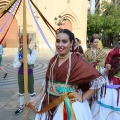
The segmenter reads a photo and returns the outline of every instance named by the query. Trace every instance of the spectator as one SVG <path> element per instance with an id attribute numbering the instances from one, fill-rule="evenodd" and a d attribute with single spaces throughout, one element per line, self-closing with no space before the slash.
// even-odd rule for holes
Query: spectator
<path id="1" fill-rule="evenodd" d="M 3 72 L 4 74 L 3 78 L 6 78 L 7 74 L 7 73 L 2 65 L 2 60 L 3 48 L 1 43 L 0 45 L 0 68 Z"/>

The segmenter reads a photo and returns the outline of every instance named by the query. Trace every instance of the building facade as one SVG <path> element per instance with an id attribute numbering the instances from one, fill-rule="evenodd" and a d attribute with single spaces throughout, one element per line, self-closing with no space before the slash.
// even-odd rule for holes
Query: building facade
<path id="1" fill-rule="evenodd" d="M 33 0 L 33 1 L 37 6 L 44 16 L 54 28 L 55 29 L 61 28 L 65 28 L 71 30 L 75 35 L 75 37 L 78 37 L 82 42 L 83 48 L 86 48 L 86 41 L 87 21 L 87 7 L 88 1 L 86 0 L 46 0 L 48 1 L 42 0 Z M 11 26 L 3 42 L 4 47 L 18 47 L 18 43 L 19 35 L 22 34 L 23 28 L 23 4 L 21 4 L 19 9 Z M 36 49 L 47 48 L 48 48 L 37 27 L 30 11 L 28 0 L 26 0 L 27 21 L 27 33 L 32 36 L 33 42 L 32 40 L 32 45 L 36 47 L 38 48 Z M 37 18 L 38 23 L 43 31 L 49 43 L 54 50 L 54 48 L 55 38 L 50 31 L 38 13 L 31 4 L 36 20 Z M 4 28 L 0 34 L 0 38 L 1 40 L 10 23 L 10 20 L 13 16 L 14 14 L 12 16 L 9 20 Z M 0 3 L 0 9 L 1 9 L 7 5 L 11 0 L 1 0 Z M 3 25 L 9 14 L 9 13 L 8 13 L 1 18 L 0 19 L 0 25 Z M 12 10 L 8 11 L 10 12 Z"/>

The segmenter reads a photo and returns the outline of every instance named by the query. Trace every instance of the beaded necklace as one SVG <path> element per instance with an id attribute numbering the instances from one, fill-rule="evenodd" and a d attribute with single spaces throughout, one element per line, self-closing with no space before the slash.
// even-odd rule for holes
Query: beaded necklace
<path id="1" fill-rule="evenodd" d="M 64 59 L 62 58 L 67 58 L 69 56 L 69 52 L 68 54 L 64 56 L 60 56 L 58 53 L 58 57 Z"/>
<path id="2" fill-rule="evenodd" d="M 57 55 L 57 56 L 50 68 L 50 74 L 49 79 L 49 83 L 48 87 L 49 85 L 48 94 L 48 105 L 49 103 L 49 91 L 50 89 L 54 89 L 53 78 L 53 70 L 56 63 L 59 57 L 59 55 Z M 64 88 L 63 92 L 64 91 L 65 92 L 66 85 L 67 85 L 70 75 L 71 67 L 71 55 L 72 53 L 67 54 L 69 55 L 69 59 L 68 57 L 69 61 L 69 64 L 68 71 L 65 83 Z M 50 85 L 50 77 L 52 79 L 52 83 Z"/>

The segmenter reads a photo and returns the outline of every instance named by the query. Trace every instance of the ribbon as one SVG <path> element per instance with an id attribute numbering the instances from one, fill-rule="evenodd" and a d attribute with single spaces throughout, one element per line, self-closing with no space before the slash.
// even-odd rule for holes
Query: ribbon
<path id="1" fill-rule="evenodd" d="M 16 0 L 10 0 L 12 1 L 8 3 L 4 8 L 0 9 L 0 14 L 2 14 L 7 8 L 13 4 Z"/>
<path id="2" fill-rule="evenodd" d="M 10 5 L 8 9 L 4 11 L 2 15 L 1 14 L 0 18 L 6 14 L 14 4 L 16 1 L 14 1 L 13 4 Z"/>
<path id="3" fill-rule="evenodd" d="M 9 30 L 12 23 L 18 10 L 18 8 L 19 8 L 22 1 L 23 0 L 20 0 L 20 2 L 18 6 L 16 12 L 15 10 L 15 14 L 14 14 L 11 22 L 8 28 L 1 41 L 0 40 L 0 44 L 1 44 Z"/>
<path id="4" fill-rule="evenodd" d="M 55 38 L 55 36 L 53 32 L 53 31 L 56 33 L 56 30 L 50 25 L 50 23 L 46 20 L 46 18 L 43 16 L 43 14 L 40 12 L 40 10 L 37 8 L 37 6 L 33 3 L 33 1 L 31 0 L 32 5 L 35 7 L 35 9 L 36 9 L 40 16 L 40 15 L 44 22 L 45 22 L 45 24 L 46 24 L 51 32 L 54 35 Z M 53 29 L 51 30 L 51 28 Z M 52 30 L 54 30 L 52 31 Z"/>
<path id="5" fill-rule="evenodd" d="M 43 38 L 45 42 L 51 51 L 54 53 L 54 52 L 49 44 L 49 43 L 44 34 L 42 30 L 35 17 L 31 6 L 30 3 L 30 1 L 28 0 L 28 2 L 30 9 L 31 12 L 33 17 L 38 29 L 39 29 L 39 31 Z"/>
<path id="6" fill-rule="evenodd" d="M 119 103 L 119 95 L 120 85 L 106 85 L 106 88 L 115 89 L 118 91 L 117 102 L 117 107 Z"/>
<path id="7" fill-rule="evenodd" d="M 63 120 L 68 120 L 68 117 L 65 104 L 63 101 L 62 103 L 63 111 L 62 109 L 63 113 Z"/>
<path id="8" fill-rule="evenodd" d="M 18 1 L 15 3 L 15 5 L 9 14 L 7 18 L 0 29 L 0 33 L 1 32 L 9 20 L 12 15 L 12 14 L 15 10 L 15 9 L 18 4 L 20 0 L 16 0 Z"/>
<path id="9" fill-rule="evenodd" d="M 72 110 L 72 106 L 71 106 L 69 98 L 66 98 L 64 102 L 65 103 L 64 106 L 64 116 L 65 114 L 64 118 L 65 118 L 64 120 L 66 120 L 66 115 L 67 115 L 67 119 L 68 118 L 67 120 L 69 120 L 71 120 L 72 116 L 75 116 L 71 114 L 75 112 L 71 112 Z M 58 93 L 61 94 L 65 92 L 65 93 L 72 92 L 73 92 L 73 89 L 69 87 L 67 88 L 61 87 L 61 86 L 57 88 Z"/>
<path id="10" fill-rule="evenodd" d="M 101 66 L 96 62 L 94 62 L 93 65 L 93 67 L 99 71 L 101 74 Z"/>
<path id="11" fill-rule="evenodd" d="M 71 120 L 72 117 L 71 112 L 71 107 L 69 98 L 66 98 L 65 100 L 65 104 L 67 112 L 68 120 Z"/>
<path id="12" fill-rule="evenodd" d="M 40 11 L 37 7 L 33 2 L 34 1 L 30 0 L 34 7 L 35 7 L 39 14 L 47 25 L 49 25 L 48 28 L 50 26 L 55 33 L 56 31 L 47 20 Z"/>
<path id="13" fill-rule="evenodd" d="M 118 108 L 108 105 L 105 104 L 100 101 L 97 101 L 98 104 L 103 107 L 106 108 L 116 111 L 120 111 L 120 108 Z"/>
<path id="14" fill-rule="evenodd" d="M 64 92 L 66 93 L 71 92 L 73 92 L 73 89 L 71 87 L 65 88 L 60 86 L 60 87 L 57 88 L 58 93 L 61 94 Z"/>
<path id="15" fill-rule="evenodd" d="M 120 85 L 106 85 L 106 89 L 107 88 L 115 89 L 120 88 Z"/>
<path id="16" fill-rule="evenodd" d="M 68 99 L 74 98 L 74 94 L 72 92 L 68 92 L 70 93 L 63 94 L 55 100 L 46 106 L 46 107 L 39 111 L 36 110 L 34 106 L 29 103 L 28 105 L 24 105 L 30 108 L 36 113 L 41 114 L 48 111 L 58 105 L 64 101 L 68 98 L 70 98 Z M 74 114 L 72 106 L 72 103 L 70 102 L 71 116 L 71 120 L 76 120 L 75 114 Z"/>

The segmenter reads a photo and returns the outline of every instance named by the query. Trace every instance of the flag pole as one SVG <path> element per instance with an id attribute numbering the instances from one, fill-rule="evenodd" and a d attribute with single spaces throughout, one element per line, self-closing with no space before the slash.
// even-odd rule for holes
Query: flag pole
<path id="1" fill-rule="evenodd" d="M 23 0 L 23 56 L 24 70 L 24 102 L 25 104 L 28 100 L 28 72 L 27 57 L 27 51 L 28 53 L 27 46 L 27 34 L 26 30 L 27 32 L 26 27 L 26 5 L 25 0 Z M 24 120 L 28 120 L 28 109 L 26 108 L 24 108 Z"/>

